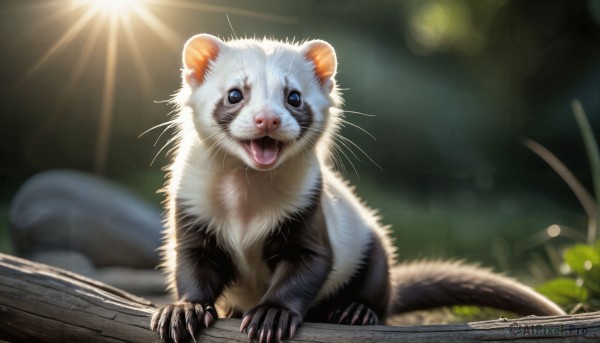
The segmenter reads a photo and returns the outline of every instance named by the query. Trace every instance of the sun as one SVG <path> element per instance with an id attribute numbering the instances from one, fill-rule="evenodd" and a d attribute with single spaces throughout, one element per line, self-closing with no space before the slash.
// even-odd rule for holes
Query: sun
<path id="1" fill-rule="evenodd" d="M 144 0 L 76 0 L 76 3 L 90 6 L 91 10 L 95 12 L 102 13 L 109 16 L 115 17 L 119 17 L 127 14 L 141 6 Z"/>

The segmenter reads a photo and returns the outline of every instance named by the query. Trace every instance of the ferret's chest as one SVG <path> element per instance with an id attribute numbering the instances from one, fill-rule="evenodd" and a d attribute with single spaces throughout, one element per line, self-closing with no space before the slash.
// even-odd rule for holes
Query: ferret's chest
<path id="1" fill-rule="evenodd" d="M 224 294 L 227 304 L 235 309 L 244 310 L 256 305 L 264 295 L 269 286 L 272 276 L 271 270 L 265 261 L 264 250 L 265 243 L 276 230 L 279 224 L 286 217 L 285 201 L 274 185 L 263 179 L 255 179 L 247 181 L 239 178 L 239 175 L 223 175 L 219 182 L 215 184 L 213 210 L 221 224 L 216 227 L 217 233 L 223 244 L 227 246 L 236 270 L 236 278 Z"/>
<path id="2" fill-rule="evenodd" d="M 268 174 L 258 176 L 246 175 L 243 171 L 239 171 L 221 175 L 214 180 L 208 196 L 210 200 L 210 216 L 215 224 L 214 228 L 225 241 L 235 251 L 248 253 L 257 242 L 264 241 L 293 210 L 293 196 L 285 194 L 276 183 L 269 181 Z"/>
<path id="3" fill-rule="evenodd" d="M 207 148 L 203 145 L 198 143 L 189 147 L 182 147 L 180 154 L 185 156 L 172 167 L 174 176 L 170 191 L 173 197 L 185 204 L 189 213 L 201 221 L 209 224 L 209 230 L 232 244 L 231 248 L 237 248 L 242 242 L 246 245 L 265 238 L 276 229 L 278 225 L 291 215 L 307 205 L 313 198 L 314 189 L 318 185 L 320 173 L 314 158 L 309 161 L 300 160 L 271 171 L 257 171 L 240 165 L 239 161 L 227 156 L 217 158 L 211 163 L 207 164 L 205 157 Z M 222 159 L 222 163 L 216 162 Z"/>
<path id="4" fill-rule="evenodd" d="M 244 254 L 233 257 L 236 270 L 236 278 L 224 292 L 225 303 L 231 308 L 239 310 L 245 310 L 256 305 L 264 295 L 268 288 L 271 282 L 272 275 L 271 271 L 264 260 L 261 249 L 246 250 Z"/>
<path id="5" fill-rule="evenodd" d="M 214 213 L 223 220 L 229 221 L 231 225 L 235 226 L 244 231 L 250 226 L 256 226 L 257 223 L 252 223 L 262 216 L 264 212 L 268 212 L 272 207 L 274 210 L 275 205 L 272 200 L 272 195 L 268 194 L 268 190 L 261 191 L 261 187 L 253 184 L 243 178 L 237 173 L 232 173 L 223 175 L 216 180 L 213 189 L 213 197 L 215 200 L 212 205 Z"/>

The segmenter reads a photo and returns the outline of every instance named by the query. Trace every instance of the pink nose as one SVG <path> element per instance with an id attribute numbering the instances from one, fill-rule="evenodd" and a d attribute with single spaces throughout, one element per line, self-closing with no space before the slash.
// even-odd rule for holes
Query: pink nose
<path id="1" fill-rule="evenodd" d="M 275 112 L 269 111 L 264 111 L 255 115 L 254 119 L 256 127 L 260 130 L 264 132 L 277 130 L 280 125 L 281 120 L 279 116 Z"/>

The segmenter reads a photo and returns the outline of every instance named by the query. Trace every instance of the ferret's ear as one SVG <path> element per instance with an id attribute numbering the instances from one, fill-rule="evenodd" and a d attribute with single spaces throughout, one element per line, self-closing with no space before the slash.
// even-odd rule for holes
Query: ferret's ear
<path id="1" fill-rule="evenodd" d="M 334 48 L 327 42 L 320 40 L 312 40 L 303 44 L 300 48 L 306 59 L 314 64 L 314 71 L 317 78 L 322 86 L 325 86 L 331 90 L 333 88 L 334 82 L 333 78 L 335 75 L 337 67 L 337 61 Z"/>
<path id="2" fill-rule="evenodd" d="M 225 43 L 218 38 L 209 34 L 200 34 L 194 36 L 187 41 L 183 50 L 183 64 L 185 69 L 183 75 L 184 80 L 193 87 L 197 87 L 203 83 L 211 61 L 215 60 L 220 52 L 225 47 Z"/>

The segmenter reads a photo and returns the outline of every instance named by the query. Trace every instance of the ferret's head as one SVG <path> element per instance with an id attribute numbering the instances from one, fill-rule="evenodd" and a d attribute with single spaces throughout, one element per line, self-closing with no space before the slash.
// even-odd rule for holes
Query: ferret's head
<path id="1" fill-rule="evenodd" d="M 188 39 L 183 51 L 183 101 L 191 108 L 195 130 L 201 139 L 215 151 L 223 151 L 239 160 L 247 166 L 257 170 L 270 170 L 276 168 L 292 157 L 315 149 L 322 135 L 331 130 L 332 107 L 337 105 L 337 94 L 334 77 L 337 65 L 335 51 L 328 43 L 318 40 L 309 41 L 300 45 L 267 40 L 236 40 L 225 42 L 211 35 L 201 34 Z"/>

